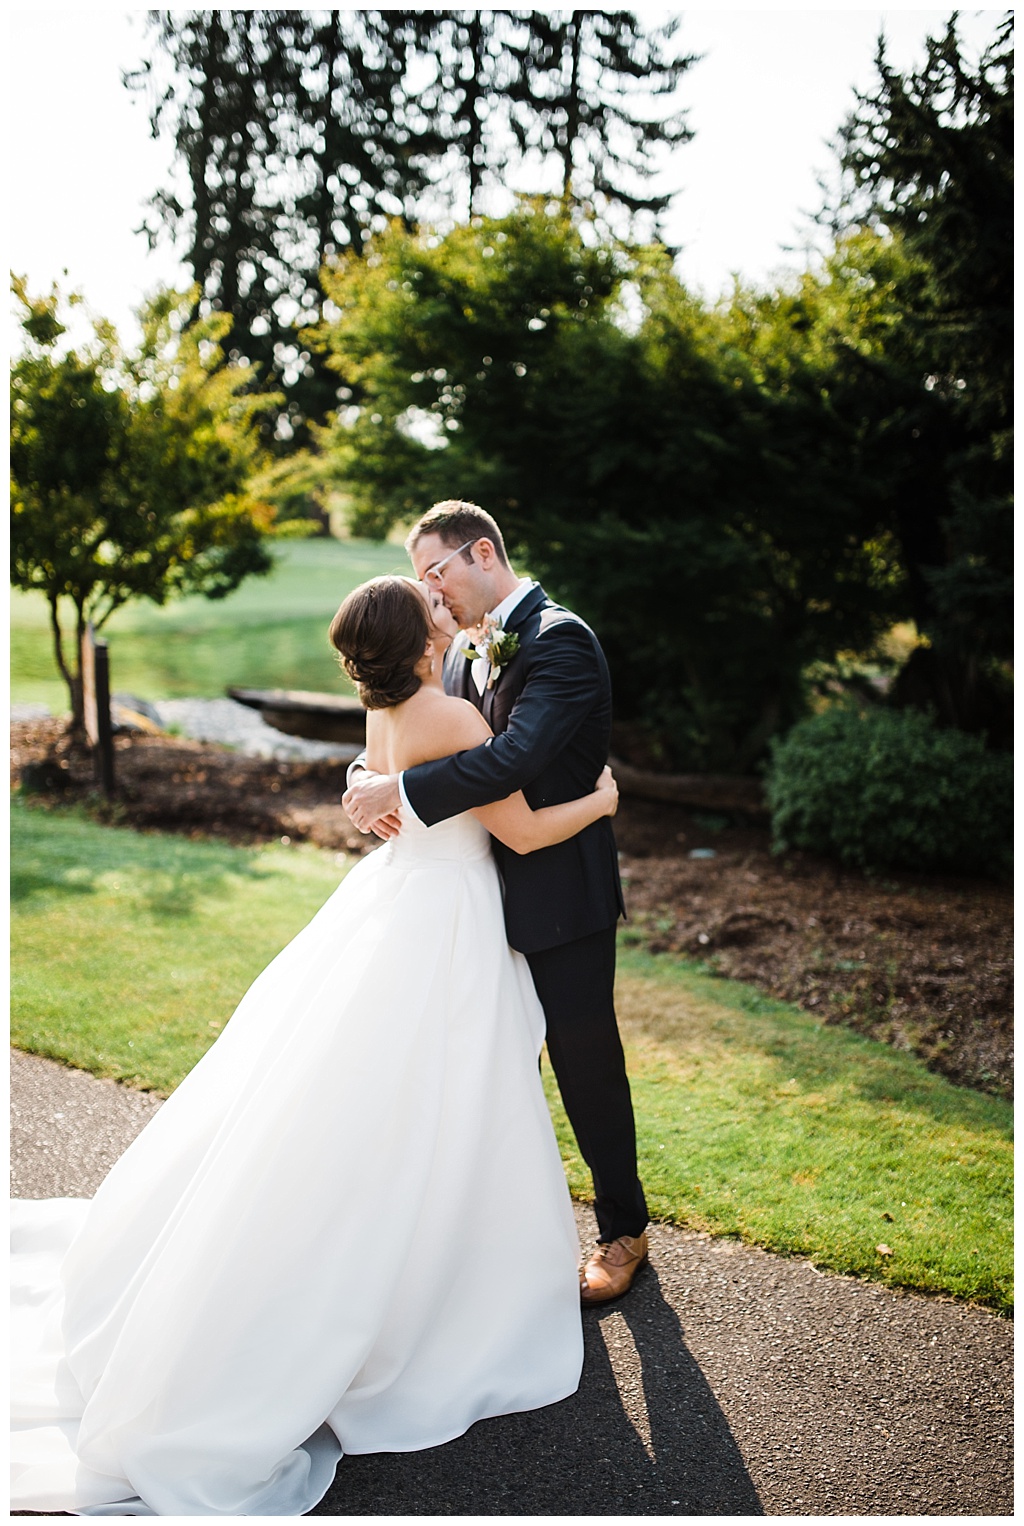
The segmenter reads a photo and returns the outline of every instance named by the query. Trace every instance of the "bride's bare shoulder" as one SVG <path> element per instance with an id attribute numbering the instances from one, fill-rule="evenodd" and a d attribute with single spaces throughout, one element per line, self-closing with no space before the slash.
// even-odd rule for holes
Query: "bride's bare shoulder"
<path id="1" fill-rule="evenodd" d="M 435 691 L 430 697 L 431 703 L 423 707 L 419 719 L 426 741 L 426 734 L 443 745 L 436 755 L 441 756 L 477 745 L 492 736 L 491 729 L 478 710 L 467 700 Z"/>
<path id="2" fill-rule="evenodd" d="M 395 710 L 381 713 L 388 718 L 378 723 L 382 755 L 387 755 L 386 771 L 395 772 L 475 747 L 490 738 L 492 732 L 478 711 L 468 701 L 446 695 L 441 689 L 432 687 L 423 689 Z M 371 744 L 369 723 L 367 734 L 368 752 Z"/>

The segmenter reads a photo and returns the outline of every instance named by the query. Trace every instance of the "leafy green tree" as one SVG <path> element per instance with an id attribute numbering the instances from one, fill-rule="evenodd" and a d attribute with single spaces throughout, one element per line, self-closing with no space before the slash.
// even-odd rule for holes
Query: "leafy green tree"
<path id="1" fill-rule="evenodd" d="M 739 298 L 729 312 L 708 311 L 681 287 L 663 250 L 633 250 L 598 240 L 567 216 L 527 203 L 508 219 L 477 222 L 438 241 L 392 229 L 363 260 L 342 262 L 325 280 L 338 316 L 327 333 L 340 368 L 357 382 L 360 397 L 325 439 L 339 477 L 355 498 L 354 527 L 377 535 L 442 497 L 474 498 L 497 515 L 517 554 L 597 627 L 613 668 L 617 715 L 651 753 L 679 766 L 745 771 L 763 755 L 768 739 L 802 713 L 806 664 L 866 644 L 900 612 L 901 576 L 866 479 L 858 425 L 822 397 L 822 378 L 848 343 L 846 309 L 863 300 L 861 276 L 847 262 L 801 294 L 772 301 Z M 620 297 L 627 278 L 644 305 L 639 328 L 625 323 Z M 861 319 L 867 345 L 879 317 Z"/>
<path id="2" fill-rule="evenodd" d="M 839 138 L 846 192 L 829 213 L 834 226 L 847 229 L 863 226 L 882 231 L 904 254 L 892 291 L 901 321 L 863 379 L 862 405 L 871 421 L 878 461 L 884 464 L 894 496 L 893 517 L 908 580 L 913 616 L 930 645 L 916 652 L 898 686 L 903 697 L 933 707 L 947 723 L 1008 736 L 1009 690 L 1003 675 L 1012 653 L 1012 331 L 1013 99 L 1012 15 L 1007 13 L 975 65 L 966 57 L 953 16 L 941 36 L 928 40 L 923 67 L 903 75 L 891 67 L 880 43 L 876 89 L 860 97 Z"/>
<path id="3" fill-rule="evenodd" d="M 250 575 L 268 573 L 272 564 L 265 540 L 272 528 L 273 508 L 248 494 L 247 482 L 263 460 L 254 417 L 274 399 L 252 391 L 252 369 L 222 363 L 231 318 L 222 313 L 188 324 L 195 293 L 161 293 L 140 314 L 144 334 L 136 353 L 126 353 L 109 323 L 96 322 L 92 339 L 76 348 L 68 342 L 67 306 L 56 288 L 44 296 L 31 296 L 23 277 L 12 280 L 26 343 L 12 365 L 11 462 L 12 496 L 12 585 L 42 592 L 49 604 L 55 660 L 69 690 L 73 727 L 82 723 L 81 651 L 87 622 L 99 630 L 119 607 L 141 597 L 158 604 L 189 592 L 223 598 Z M 73 612 L 72 651 L 67 650 L 63 612 L 69 603 Z"/>

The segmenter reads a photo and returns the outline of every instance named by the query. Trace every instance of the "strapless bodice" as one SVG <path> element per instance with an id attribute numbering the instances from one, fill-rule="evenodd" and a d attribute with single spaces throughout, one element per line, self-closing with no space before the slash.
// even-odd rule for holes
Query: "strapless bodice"
<path id="1" fill-rule="evenodd" d="M 380 851 L 397 866 L 418 862 L 457 861 L 481 861 L 490 856 L 490 835 L 471 813 L 464 813 L 428 827 L 402 809 L 399 813 L 402 818 L 402 828 L 397 837 L 390 839 Z"/>

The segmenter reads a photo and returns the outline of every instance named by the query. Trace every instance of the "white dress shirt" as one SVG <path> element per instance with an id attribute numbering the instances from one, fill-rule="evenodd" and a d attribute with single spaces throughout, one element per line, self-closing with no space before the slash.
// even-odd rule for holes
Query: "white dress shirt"
<path id="1" fill-rule="evenodd" d="M 533 579 L 521 578 L 514 589 L 492 610 L 488 612 L 491 618 L 505 623 L 526 596 L 537 585 Z M 471 675 L 478 692 L 482 696 L 486 687 L 490 671 L 490 664 L 487 658 L 479 657 L 472 660 Z M 419 820 L 406 795 L 403 772 L 398 775 L 398 785 L 403 812 L 411 819 Z M 453 644 L 464 644 L 466 639 L 460 631 Z"/>
<path id="2" fill-rule="evenodd" d="M 519 580 L 517 587 L 493 610 L 488 613 L 491 618 L 504 624 L 535 584 L 532 579 L 524 578 Z M 471 675 L 478 693 L 482 696 L 485 691 L 490 673 L 490 662 L 485 656 L 473 659 L 471 666 Z"/>

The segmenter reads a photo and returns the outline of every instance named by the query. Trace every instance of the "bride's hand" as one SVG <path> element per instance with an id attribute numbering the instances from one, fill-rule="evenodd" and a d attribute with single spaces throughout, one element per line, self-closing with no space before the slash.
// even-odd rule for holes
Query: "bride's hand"
<path id="1" fill-rule="evenodd" d="M 611 770 L 608 766 L 605 766 L 595 786 L 596 792 L 606 797 L 604 814 L 610 817 L 615 815 L 617 810 L 619 794 L 617 785 Z"/>

